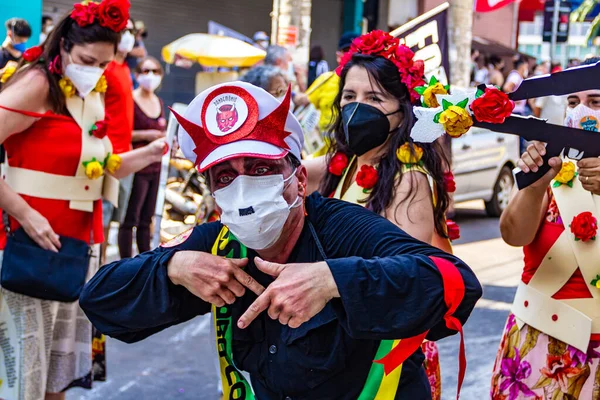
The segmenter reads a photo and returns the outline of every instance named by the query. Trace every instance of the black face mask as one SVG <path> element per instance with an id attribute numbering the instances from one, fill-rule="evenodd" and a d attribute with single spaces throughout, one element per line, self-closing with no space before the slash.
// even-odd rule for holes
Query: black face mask
<path id="1" fill-rule="evenodd" d="M 390 132 L 390 125 L 387 116 L 400 112 L 400 110 L 387 114 L 374 107 L 364 103 L 354 102 L 345 105 L 342 109 L 342 118 L 346 142 L 351 151 L 359 157 L 371 150 L 384 144 Z"/>

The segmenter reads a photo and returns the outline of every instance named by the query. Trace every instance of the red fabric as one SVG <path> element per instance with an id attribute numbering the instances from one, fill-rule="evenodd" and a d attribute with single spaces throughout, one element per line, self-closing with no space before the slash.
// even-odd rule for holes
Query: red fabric
<path id="1" fill-rule="evenodd" d="M 131 150 L 131 142 L 134 123 L 134 104 L 132 91 L 133 87 L 130 70 L 126 63 L 121 64 L 113 60 L 108 66 L 104 74 L 107 81 L 107 90 L 105 96 L 105 119 L 108 127 L 107 134 L 111 141 L 113 146 L 113 153 L 118 154 L 123 153 Z"/>
<path id="2" fill-rule="evenodd" d="M 545 0 L 521 0 L 519 7 L 519 22 L 526 21 L 533 22 L 536 12 L 544 11 L 544 6 Z"/>
<path id="3" fill-rule="evenodd" d="M 523 248 L 524 254 L 524 270 L 522 276 L 522 281 L 527 285 L 531 279 L 550 249 L 565 229 L 562 224 L 544 221 L 533 242 Z M 555 294 L 551 297 L 558 300 L 589 298 L 593 298 L 579 268 L 577 269 L 565 285 Z"/>
<path id="4" fill-rule="evenodd" d="M 516 0 L 502 0 L 498 1 L 492 0 L 476 0 L 475 11 L 478 12 L 488 12 L 497 10 L 515 1 Z"/>
<path id="5" fill-rule="evenodd" d="M 457 399 L 459 398 L 461 389 L 464 379 L 466 368 L 466 360 L 463 331 L 461 322 L 456 318 L 453 315 L 464 298 L 465 288 L 463 279 L 458 269 L 449 261 L 442 258 L 434 257 L 429 257 L 433 260 L 441 275 L 444 291 L 444 300 L 449 310 L 445 314 L 444 319 L 448 328 L 459 332 L 460 336 L 459 369 L 457 392 Z M 373 361 L 384 365 L 384 370 L 386 375 L 390 373 L 398 367 L 412 354 L 418 349 L 428 333 L 427 331 L 417 336 L 401 340 L 399 344 L 380 360 Z"/>
<path id="6" fill-rule="evenodd" d="M 56 114 L 49 112 L 42 114 L 13 110 L 0 106 L 0 108 L 30 116 L 41 118 L 25 131 L 11 136 L 4 143 L 10 166 L 28 169 L 61 175 L 74 176 L 77 170 L 81 151 L 81 129 L 71 117 Z M 69 201 L 44 199 L 22 195 L 23 199 L 33 208 L 44 216 L 58 235 L 71 237 L 90 242 L 92 230 L 94 242 L 99 243 L 103 242 L 102 214 L 101 199 L 96 202 L 93 213 L 69 209 Z M 0 220 L 0 249 L 5 247 L 5 237 L 4 228 Z M 11 217 L 11 229 L 17 229 L 20 225 Z"/>

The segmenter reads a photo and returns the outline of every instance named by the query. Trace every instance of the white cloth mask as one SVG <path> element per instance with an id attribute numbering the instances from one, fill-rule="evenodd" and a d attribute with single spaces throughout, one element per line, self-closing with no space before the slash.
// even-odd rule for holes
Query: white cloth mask
<path id="1" fill-rule="evenodd" d="M 118 46 L 118 48 L 119 52 L 124 53 L 129 53 L 134 48 L 135 42 L 135 38 L 131 32 L 127 31 L 126 32 L 122 34 L 120 42 Z"/>
<path id="2" fill-rule="evenodd" d="M 303 200 L 299 197 L 290 206 L 283 196 L 283 192 L 295 175 L 295 171 L 285 180 L 282 175 L 256 176 L 240 175 L 232 183 L 226 187 L 215 191 L 213 195 L 217 204 L 222 210 L 221 219 L 222 223 L 227 226 L 240 242 L 249 248 L 256 250 L 262 250 L 270 247 L 280 238 L 284 225 L 288 218 L 291 209 L 301 205 Z"/>
<path id="3" fill-rule="evenodd" d="M 571 109 L 567 108 L 565 123 L 565 126 L 596 132 L 600 132 L 600 110 L 593 110 L 582 103 Z"/>
<path id="4" fill-rule="evenodd" d="M 147 90 L 152 92 L 156 90 L 160 85 L 163 78 L 159 75 L 155 75 L 153 72 L 148 74 L 140 74 L 137 79 L 137 81 L 141 87 Z"/>
<path id="5" fill-rule="evenodd" d="M 104 69 L 98 67 L 81 65 L 73 62 L 69 55 L 70 63 L 66 66 L 64 75 L 72 82 L 81 97 L 86 97 L 96 86 L 99 80 L 104 73 Z"/>

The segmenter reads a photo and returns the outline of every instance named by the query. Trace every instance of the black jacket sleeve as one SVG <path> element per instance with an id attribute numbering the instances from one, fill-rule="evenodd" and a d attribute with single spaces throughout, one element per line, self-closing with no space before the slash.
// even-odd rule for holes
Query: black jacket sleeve
<path id="1" fill-rule="evenodd" d="M 85 286 L 80 297 L 80 305 L 94 326 L 103 333 L 129 343 L 141 340 L 168 327 L 188 320 L 196 316 L 210 312 L 211 306 L 192 294 L 184 287 L 174 285 L 170 280 L 167 273 L 168 262 L 177 251 L 190 250 L 209 252 L 221 227 L 220 223 L 202 224 L 195 228 L 186 240 L 176 246 L 159 248 L 139 255 L 134 258 L 121 260 L 104 266 L 97 273 Z"/>
<path id="2" fill-rule="evenodd" d="M 469 267 L 456 257 L 415 239 L 387 220 L 362 207 L 324 198 L 315 222 L 328 259 L 328 264 L 336 282 L 341 298 L 333 301 L 338 318 L 352 337 L 368 339 L 400 339 L 415 336 L 430 329 L 428 339 L 435 340 L 457 333 L 445 327 L 444 316 L 448 310 L 444 300 L 444 288 L 441 275 L 435 261 L 435 257 L 447 260 L 459 271 L 465 286 L 464 297 L 454 315 L 461 323 L 465 322 L 482 294 L 482 289 L 475 275 Z"/>

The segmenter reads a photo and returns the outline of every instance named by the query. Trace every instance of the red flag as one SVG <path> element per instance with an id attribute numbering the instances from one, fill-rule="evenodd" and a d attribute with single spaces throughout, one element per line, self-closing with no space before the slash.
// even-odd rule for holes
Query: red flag
<path id="1" fill-rule="evenodd" d="M 516 0 L 476 0 L 475 11 L 478 12 L 488 12 L 497 10 L 515 1 Z"/>

